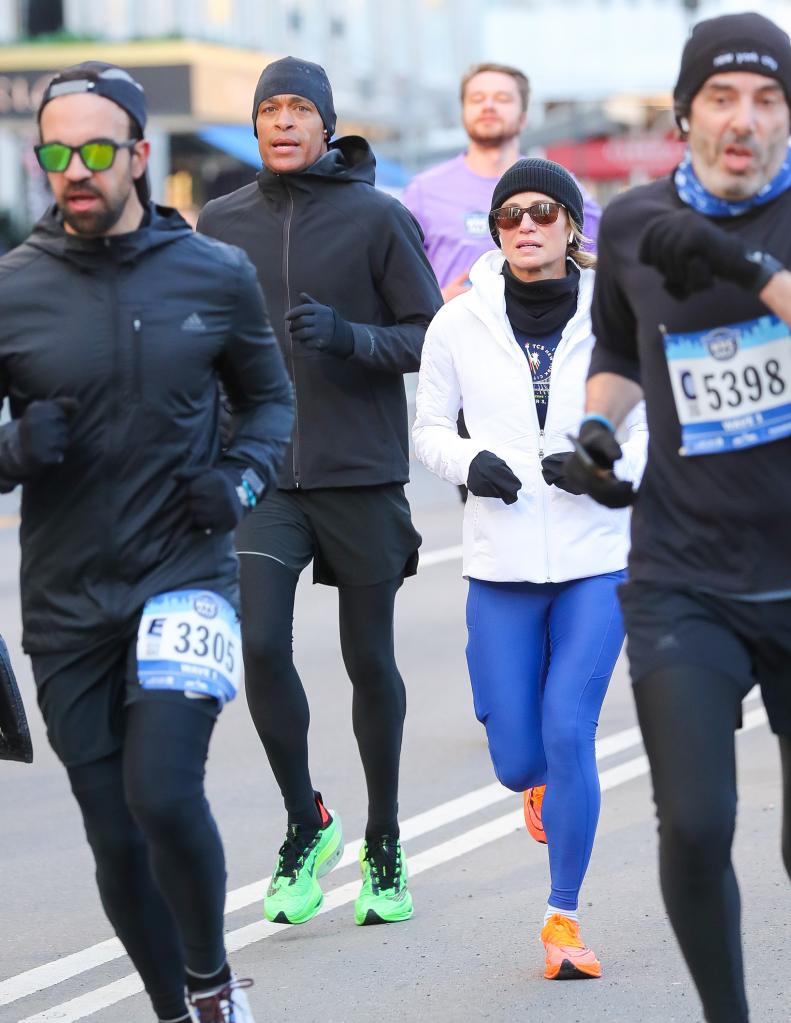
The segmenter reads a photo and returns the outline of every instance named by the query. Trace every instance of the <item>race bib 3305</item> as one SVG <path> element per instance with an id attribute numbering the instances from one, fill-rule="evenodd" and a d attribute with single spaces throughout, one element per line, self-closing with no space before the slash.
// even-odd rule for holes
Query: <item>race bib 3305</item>
<path id="1" fill-rule="evenodd" d="M 791 331 L 788 325 L 774 315 L 767 315 L 754 320 L 687 334 L 664 334 L 665 350 L 676 407 L 682 431 L 681 456 L 692 456 L 736 450 L 771 442 L 791 435 Z"/>
<path id="2" fill-rule="evenodd" d="M 187 589 L 163 593 L 149 599 L 144 607 L 138 631 L 137 646 L 138 679 L 142 688 L 181 691 L 188 695 L 214 697 L 222 704 L 234 698 L 238 689 L 242 663 L 239 619 L 235 610 L 225 598 L 211 591 Z"/>

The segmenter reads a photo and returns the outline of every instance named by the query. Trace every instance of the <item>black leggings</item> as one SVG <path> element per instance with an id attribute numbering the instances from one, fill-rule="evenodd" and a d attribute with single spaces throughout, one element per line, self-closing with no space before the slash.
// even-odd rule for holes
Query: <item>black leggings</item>
<path id="1" fill-rule="evenodd" d="M 306 695 L 293 661 L 293 617 L 297 574 L 269 557 L 246 556 L 241 558 L 243 641 L 247 699 L 254 722 L 283 796 L 290 823 L 311 825 L 319 822 L 308 764 L 307 739 L 310 715 Z M 402 583 L 402 577 L 371 586 L 338 586 L 340 635 L 343 660 L 353 686 L 352 720 L 368 788 L 368 836 L 398 833 L 397 810 L 399 762 L 406 705 L 405 687 L 395 663 L 393 625 L 395 595 Z"/>
<path id="2" fill-rule="evenodd" d="M 139 973 L 158 1016 L 167 1020 L 185 1016 L 185 966 L 202 975 L 214 974 L 226 963 L 223 936 L 225 868 L 221 841 L 203 790 L 204 767 L 214 720 L 180 694 L 166 694 L 172 699 L 143 699 L 127 708 L 123 751 L 101 760 L 68 769 L 71 786 L 82 812 L 87 838 L 95 857 L 97 882 L 104 910 Z"/>
<path id="3" fill-rule="evenodd" d="M 634 685 L 639 720 L 650 764 L 659 824 L 660 883 L 668 915 L 702 1001 L 708 1023 L 745 1023 L 748 1019 L 740 935 L 740 896 L 731 857 L 737 803 L 734 731 L 739 727 L 744 689 L 728 675 L 695 665 L 675 665 L 648 673 Z M 791 740 L 784 736 L 781 740 L 784 802 L 783 829 L 783 858 L 791 876 Z"/>

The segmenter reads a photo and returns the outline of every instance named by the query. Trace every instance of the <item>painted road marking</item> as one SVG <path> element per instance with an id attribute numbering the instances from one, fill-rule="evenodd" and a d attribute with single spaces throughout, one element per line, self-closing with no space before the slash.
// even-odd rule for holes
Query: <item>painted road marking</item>
<path id="1" fill-rule="evenodd" d="M 410 877 L 448 862 L 504 837 L 523 826 L 523 816 L 520 808 L 410 857 Z M 74 1023 L 140 992 L 143 988 L 138 976 L 134 974 L 24 1019 L 19 1023 Z M 401 831 L 405 840 L 416 837 L 486 806 L 514 796 L 512 792 L 495 783 L 404 821 Z M 648 759 L 642 754 L 602 772 L 600 776 L 601 790 L 605 791 L 648 774 Z M 228 952 L 237 951 L 290 927 L 258 921 L 226 934 Z M 321 913 L 329 912 L 355 900 L 360 881 L 356 880 L 327 892 Z M 124 954 L 122 950 L 101 960 L 101 950 L 107 954 L 107 946 L 120 943 L 114 938 L 68 958 L 76 965 L 77 958 L 84 955 L 87 965 L 71 973 L 71 977 Z M 262 897 L 268 878 L 228 894 L 227 911 L 232 912 Z M 0 988 L 4 995 L 13 992 L 10 986 L 37 973 L 39 981 L 45 979 L 44 971 L 60 966 L 60 960 L 6 981 Z M 742 733 L 765 724 L 767 719 L 762 706 L 745 713 Z M 603 738 L 615 752 L 620 752 L 635 733 L 635 728 Z M 356 857 L 361 841 L 349 845 L 338 867 L 349 865 Z M 68 978 L 63 977 L 37 986 L 27 994 Z M 16 993 L 4 1003 L 24 996 Z"/>

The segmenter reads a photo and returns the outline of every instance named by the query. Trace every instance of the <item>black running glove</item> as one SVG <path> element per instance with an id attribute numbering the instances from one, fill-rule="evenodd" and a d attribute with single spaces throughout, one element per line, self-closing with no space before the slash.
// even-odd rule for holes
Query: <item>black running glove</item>
<path id="1" fill-rule="evenodd" d="M 640 239 L 639 258 L 644 263 L 655 267 L 664 276 L 664 287 L 673 297 L 682 300 L 699 291 L 710 287 L 716 279 L 730 281 L 755 294 L 759 293 L 774 274 L 783 267 L 772 257 L 750 250 L 739 236 L 725 231 L 690 209 L 682 209 L 660 216 L 649 222 Z"/>
<path id="2" fill-rule="evenodd" d="M 613 509 L 628 507 L 636 498 L 636 494 L 630 482 L 620 480 L 614 475 L 613 468 L 615 462 L 622 457 L 622 451 L 611 428 L 600 420 L 590 419 L 582 422 L 578 439 L 571 438 L 576 448 L 565 464 L 566 480 L 581 493 L 585 493 L 600 504 Z"/>
<path id="3" fill-rule="evenodd" d="M 547 485 L 553 485 L 573 495 L 580 495 L 583 491 L 575 487 L 566 477 L 566 463 L 573 453 L 569 451 L 548 455 L 542 461 L 542 474 Z"/>
<path id="4" fill-rule="evenodd" d="M 227 533 L 233 531 L 241 520 L 243 513 L 243 507 L 235 488 L 241 485 L 241 474 L 217 468 L 195 468 L 178 470 L 173 476 L 178 482 L 184 484 L 184 501 L 188 515 L 194 527 L 205 531 Z"/>
<path id="5" fill-rule="evenodd" d="M 485 450 L 478 453 L 470 464 L 466 486 L 474 496 L 483 497 L 499 498 L 508 505 L 516 502 L 518 492 L 522 485 L 505 461 L 489 451 Z"/>
<path id="6" fill-rule="evenodd" d="M 75 398 L 63 397 L 51 400 L 34 401 L 27 407 L 18 424 L 18 434 L 20 457 L 20 467 L 26 478 L 35 477 L 47 469 L 62 463 L 68 446 L 70 422 L 80 403 Z"/>
<path id="7" fill-rule="evenodd" d="M 303 303 L 289 310 L 285 315 L 292 337 L 309 348 L 327 352 L 341 358 L 345 358 L 352 354 L 354 347 L 354 336 L 351 326 L 332 307 L 321 304 L 303 292 L 299 296 Z"/>

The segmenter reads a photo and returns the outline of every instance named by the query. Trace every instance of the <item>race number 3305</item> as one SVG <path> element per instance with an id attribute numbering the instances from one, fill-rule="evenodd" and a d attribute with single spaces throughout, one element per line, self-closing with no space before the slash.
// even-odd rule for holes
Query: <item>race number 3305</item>
<path id="1" fill-rule="evenodd" d="M 236 696 L 241 672 L 241 645 L 238 617 L 233 607 L 220 595 L 211 591 L 195 590 L 180 590 L 161 594 L 147 601 L 140 622 L 137 644 L 138 676 L 143 688 L 180 690 L 194 696 L 213 696 L 222 703 Z"/>

